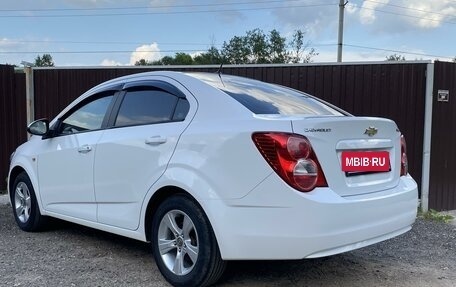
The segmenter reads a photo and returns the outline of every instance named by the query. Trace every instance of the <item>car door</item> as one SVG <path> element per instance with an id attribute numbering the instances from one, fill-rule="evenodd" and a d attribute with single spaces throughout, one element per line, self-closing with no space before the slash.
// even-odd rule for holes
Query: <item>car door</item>
<path id="1" fill-rule="evenodd" d="M 52 128 L 53 135 L 49 138 L 42 140 L 40 149 L 42 150 L 37 159 L 39 184 L 41 195 L 42 204 L 47 211 L 63 215 L 96 222 L 96 206 L 93 182 L 93 168 L 96 145 L 103 132 L 103 126 L 108 118 L 107 113 L 112 105 L 115 91 L 106 91 L 92 96 L 78 104 L 56 122 Z"/>
<path id="2" fill-rule="evenodd" d="M 163 174 L 175 148 L 179 137 L 189 122 L 187 114 L 190 106 L 185 94 L 173 86 L 162 81 L 147 81 L 127 84 L 116 106 L 116 111 L 110 120 L 112 127 L 103 134 L 98 144 L 95 162 L 95 187 L 98 206 L 98 222 L 126 229 L 134 230 L 138 228 L 141 208 L 144 199 L 149 189 L 158 178 Z"/>

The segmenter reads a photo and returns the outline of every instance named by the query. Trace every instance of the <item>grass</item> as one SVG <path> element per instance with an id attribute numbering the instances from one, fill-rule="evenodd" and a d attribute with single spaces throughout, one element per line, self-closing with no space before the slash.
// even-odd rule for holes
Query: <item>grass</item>
<path id="1" fill-rule="evenodd" d="M 422 212 L 421 208 L 418 213 L 418 217 L 425 218 L 423 219 L 428 220 L 440 222 L 447 223 L 451 222 L 454 218 L 454 217 L 448 214 L 445 214 L 432 209 L 426 212 Z"/>

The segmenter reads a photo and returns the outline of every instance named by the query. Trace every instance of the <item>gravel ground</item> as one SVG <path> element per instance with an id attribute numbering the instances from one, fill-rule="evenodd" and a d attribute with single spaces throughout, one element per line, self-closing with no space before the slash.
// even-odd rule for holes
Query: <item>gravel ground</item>
<path id="1" fill-rule="evenodd" d="M 169 286 L 161 276 L 153 260 L 149 246 L 144 243 L 64 222 L 56 222 L 48 231 L 37 233 L 21 232 L 14 222 L 10 206 L 2 200 L 0 206 L 0 286 Z M 294 261 L 266 261 L 232 262 L 227 273 L 220 286 L 348 286 L 352 287 L 379 286 L 449 286 L 456 287 L 456 226 L 419 219 L 412 230 L 406 234 L 392 240 L 359 250 L 325 258 Z"/>

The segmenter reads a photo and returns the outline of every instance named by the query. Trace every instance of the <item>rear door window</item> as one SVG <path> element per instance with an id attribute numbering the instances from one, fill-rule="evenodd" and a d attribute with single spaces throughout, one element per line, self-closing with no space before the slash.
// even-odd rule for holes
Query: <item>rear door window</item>
<path id="1" fill-rule="evenodd" d="M 188 112 L 188 108 L 183 110 L 181 101 L 189 102 L 185 99 L 180 98 L 166 91 L 160 89 L 142 88 L 135 88 L 127 91 L 120 106 L 114 125 L 118 127 L 137 125 L 152 124 L 184 120 Z M 177 111 L 179 115 L 175 115 Z"/>

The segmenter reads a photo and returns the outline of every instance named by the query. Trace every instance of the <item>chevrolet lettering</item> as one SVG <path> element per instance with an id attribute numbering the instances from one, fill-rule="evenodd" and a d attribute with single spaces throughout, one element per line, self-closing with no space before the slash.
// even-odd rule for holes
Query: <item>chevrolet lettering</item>
<path id="1" fill-rule="evenodd" d="M 331 128 L 306 128 L 305 127 L 304 132 L 309 132 L 313 133 L 318 132 L 331 132 Z"/>

